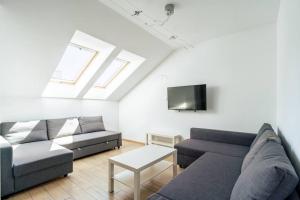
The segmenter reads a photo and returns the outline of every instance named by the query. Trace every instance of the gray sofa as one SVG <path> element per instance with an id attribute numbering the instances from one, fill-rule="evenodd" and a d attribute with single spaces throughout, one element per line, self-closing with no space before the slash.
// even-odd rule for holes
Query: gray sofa
<path id="1" fill-rule="evenodd" d="M 178 164 L 182 167 L 186 169 L 168 184 L 156 193 L 148 198 L 150 200 L 248 200 L 282 200 L 287 199 L 300 200 L 295 188 L 299 180 L 297 175 L 290 161 L 287 156 L 279 138 L 269 124 L 264 124 L 257 134 L 235 132 L 215 130 L 195 128 L 191 128 L 190 138 L 180 143 L 175 146 L 178 152 Z"/>
<path id="2" fill-rule="evenodd" d="M 73 171 L 73 160 L 78 158 L 118 147 L 119 149 L 122 144 L 121 132 L 106 131 L 101 116 L 95 117 L 85 117 L 41 120 L 22 122 L 4 122 L 0 124 L 0 130 L 1 134 L 0 139 L 1 161 L 1 197 L 14 193 L 61 176 L 65 176 Z"/>

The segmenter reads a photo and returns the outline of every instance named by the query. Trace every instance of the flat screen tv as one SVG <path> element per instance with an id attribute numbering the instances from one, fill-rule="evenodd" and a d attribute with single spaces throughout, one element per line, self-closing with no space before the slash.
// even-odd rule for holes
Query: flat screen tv
<path id="1" fill-rule="evenodd" d="M 201 110 L 205 110 L 207 109 L 206 102 L 206 83 L 201 85 L 182 86 L 178 87 L 168 87 L 167 91 L 168 93 L 168 109 L 171 110 L 176 110 L 180 111 L 183 110 L 195 110 L 193 111 Z"/>

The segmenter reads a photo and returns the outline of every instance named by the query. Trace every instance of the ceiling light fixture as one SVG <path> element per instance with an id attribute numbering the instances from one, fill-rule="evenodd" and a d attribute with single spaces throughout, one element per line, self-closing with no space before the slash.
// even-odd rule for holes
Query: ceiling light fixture
<path id="1" fill-rule="evenodd" d="M 166 4 L 165 6 L 165 10 L 167 17 L 167 18 L 160 23 L 160 26 L 164 26 L 168 21 L 173 14 L 174 14 L 175 4 Z"/>
<path id="2" fill-rule="evenodd" d="M 188 41 L 178 34 L 172 31 L 172 26 L 167 26 L 167 24 L 172 16 L 175 14 L 175 6 L 177 10 L 177 8 L 178 4 L 172 3 L 165 4 L 162 10 L 164 13 L 165 18 L 163 19 L 158 19 L 148 13 L 146 8 L 145 10 L 140 7 L 137 7 L 132 1 L 134 0 L 124 0 L 120 1 L 116 0 L 109 0 L 118 7 L 117 10 L 119 10 L 127 15 L 131 17 L 139 24 L 140 24 L 144 25 L 145 29 L 155 35 L 160 35 L 163 40 L 174 41 L 171 43 L 176 44 L 178 45 L 175 46 L 182 46 L 186 49 L 193 48 L 193 45 L 188 42 Z M 102 1 L 106 1 L 104 0 L 99 0 Z"/>
<path id="3" fill-rule="evenodd" d="M 165 11 L 167 16 L 170 16 L 174 14 L 175 5 L 173 4 L 166 4 L 165 7 Z"/>

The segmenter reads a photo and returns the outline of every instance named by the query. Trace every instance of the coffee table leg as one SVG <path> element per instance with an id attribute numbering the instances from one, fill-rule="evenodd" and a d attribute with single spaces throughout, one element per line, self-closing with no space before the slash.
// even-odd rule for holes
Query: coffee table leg
<path id="1" fill-rule="evenodd" d="M 140 200 L 140 172 L 134 172 L 134 200 Z"/>
<path id="2" fill-rule="evenodd" d="M 111 192 L 111 194 L 114 190 L 114 182 L 113 178 L 114 172 L 114 165 L 110 160 L 109 163 L 109 178 L 108 176 L 109 180 L 109 186 L 108 184 L 109 189 L 108 187 L 109 192 Z"/>
<path id="3" fill-rule="evenodd" d="M 173 178 L 177 176 L 177 151 L 174 151 L 173 154 Z"/>

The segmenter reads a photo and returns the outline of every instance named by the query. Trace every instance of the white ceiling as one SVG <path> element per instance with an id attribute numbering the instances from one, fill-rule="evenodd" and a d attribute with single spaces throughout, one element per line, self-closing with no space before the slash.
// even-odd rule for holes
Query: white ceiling
<path id="1" fill-rule="evenodd" d="M 102 0 L 98 0 L 148 31 L 168 44 L 174 47 L 191 47 L 196 43 L 216 37 L 240 31 L 268 23 L 273 23 L 276 21 L 279 7 L 280 0 L 172 0 Z M 160 22 L 167 18 L 163 7 L 168 3 L 175 3 L 175 13 L 162 27 Z M 138 16 L 132 16 L 135 10 L 142 10 L 142 13 Z M 173 35 L 177 36 L 177 39 L 173 40 L 168 39 Z"/>

